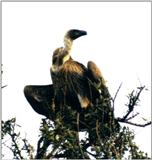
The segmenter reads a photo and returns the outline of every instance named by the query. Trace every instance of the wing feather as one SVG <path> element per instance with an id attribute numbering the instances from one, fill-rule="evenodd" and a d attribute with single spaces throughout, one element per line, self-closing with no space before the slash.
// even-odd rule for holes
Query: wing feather
<path id="1" fill-rule="evenodd" d="M 53 107 L 53 103 L 54 93 L 53 85 L 27 85 L 29 86 L 25 86 L 24 90 L 24 94 L 27 100 L 34 110 L 39 114 L 46 116 L 48 118 L 52 118 L 50 117 L 52 114 L 54 105 Z"/>
<path id="2" fill-rule="evenodd" d="M 90 61 L 89 61 L 87 65 L 88 70 L 91 81 L 95 84 L 97 88 L 101 88 L 99 87 L 104 86 L 106 85 L 106 82 L 100 70 L 94 62 Z"/>

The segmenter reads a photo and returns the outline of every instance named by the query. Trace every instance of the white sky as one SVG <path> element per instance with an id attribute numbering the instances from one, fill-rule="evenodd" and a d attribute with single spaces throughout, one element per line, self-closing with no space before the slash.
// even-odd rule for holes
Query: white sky
<path id="1" fill-rule="evenodd" d="M 39 115 L 30 107 L 23 94 L 23 90 L 24 86 L 29 84 L 40 85 L 50 84 L 51 80 L 49 68 L 51 67 L 52 53 L 56 48 L 63 45 L 63 37 L 66 31 L 73 28 L 86 30 L 89 34 L 76 40 L 71 54 L 74 59 L 86 65 L 88 60 L 92 60 L 98 65 L 107 81 L 107 86 L 113 96 L 122 81 L 123 85 L 118 95 L 116 105 L 116 116 L 122 116 L 125 112 L 127 100 L 126 95 L 141 84 L 146 85 L 149 91 L 144 92 L 141 98 L 141 105 L 136 108 L 141 113 L 139 117 L 151 118 L 151 80 L 150 76 L 151 70 L 151 16 L 151 6 L 150 2 L 106 2 L 108 3 L 102 2 L 62 2 L 32 2 L 28 3 L 22 2 L 19 3 L 15 2 L 2 2 L 2 59 L 4 75 L 3 76 L 3 85 L 7 84 L 8 86 L 2 90 L 2 119 L 6 120 L 13 117 L 17 117 L 17 123 L 22 126 L 22 131 L 27 133 L 27 137 L 31 143 L 35 144 L 38 138 L 40 121 L 43 116 Z M 135 129 L 136 139 L 137 144 L 140 146 L 140 149 L 151 154 L 151 127 L 141 128 L 133 127 L 129 127 Z M 136 123 L 140 122 L 141 118 L 137 118 Z M 11 158 L 9 154 L 4 158 Z"/>

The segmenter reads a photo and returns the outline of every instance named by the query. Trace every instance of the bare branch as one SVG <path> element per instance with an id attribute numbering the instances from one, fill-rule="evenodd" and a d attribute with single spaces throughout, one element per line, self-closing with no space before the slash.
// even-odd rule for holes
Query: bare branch
<path id="1" fill-rule="evenodd" d="M 126 121 L 130 120 L 134 118 L 138 115 L 140 114 L 138 113 L 137 113 L 132 116 L 126 119 Z"/>
<path id="2" fill-rule="evenodd" d="M 114 98 L 112 98 L 113 106 L 113 112 L 114 110 L 114 103 L 120 89 L 122 85 L 122 81 L 120 85 L 119 86 L 119 87 L 116 92 Z"/>
<path id="3" fill-rule="evenodd" d="M 128 121 L 124 121 L 118 120 L 118 122 L 125 123 L 136 126 L 141 127 L 145 127 L 152 124 L 152 122 L 151 121 L 145 124 L 141 124 L 133 123 Z"/>
<path id="4" fill-rule="evenodd" d="M 113 103 L 114 102 L 117 96 L 120 89 L 122 85 L 122 81 L 118 88 L 113 99 Z"/>
<path id="5" fill-rule="evenodd" d="M 1 87 L 2 89 L 8 86 L 9 85 L 5 85 Z"/>

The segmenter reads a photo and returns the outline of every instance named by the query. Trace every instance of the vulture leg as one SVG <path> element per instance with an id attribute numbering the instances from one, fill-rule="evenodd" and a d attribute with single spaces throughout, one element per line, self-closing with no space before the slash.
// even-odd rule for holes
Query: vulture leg
<path id="1" fill-rule="evenodd" d="M 39 114 L 43 115 L 52 120 L 53 120 L 54 116 L 54 111 L 55 107 L 54 102 L 54 94 L 53 85 L 27 85 L 29 86 L 25 86 L 24 90 L 24 94 L 27 100 L 34 110 Z"/>

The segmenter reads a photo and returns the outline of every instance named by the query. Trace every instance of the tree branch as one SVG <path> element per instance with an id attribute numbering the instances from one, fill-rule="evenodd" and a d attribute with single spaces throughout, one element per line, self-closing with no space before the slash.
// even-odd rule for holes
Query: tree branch
<path id="1" fill-rule="evenodd" d="M 134 118 L 138 115 L 140 114 L 138 113 L 137 113 L 132 116 L 126 119 L 126 121 L 130 120 Z"/>
<path id="2" fill-rule="evenodd" d="M 114 110 L 114 103 L 119 91 L 120 91 L 121 85 L 122 87 L 122 81 L 118 88 L 115 94 L 114 98 L 112 98 L 113 105 L 112 109 L 113 107 L 113 112 Z"/>
<path id="3" fill-rule="evenodd" d="M 139 100 L 139 97 L 142 91 L 145 87 L 145 86 L 138 87 L 139 91 L 136 92 L 136 95 L 134 95 L 134 89 L 128 97 L 129 97 L 129 102 L 127 106 L 128 106 L 128 110 L 125 116 L 122 117 L 124 118 L 119 118 L 119 120 L 123 121 L 121 122 L 125 122 L 125 121 L 130 114 L 134 109 L 134 108 L 137 104 Z"/>
<path id="4" fill-rule="evenodd" d="M 145 127 L 152 124 L 152 122 L 151 121 L 145 124 L 140 124 L 134 123 L 127 121 L 123 121 L 119 119 L 118 118 L 118 122 L 125 123 L 136 126 L 141 127 Z"/>

